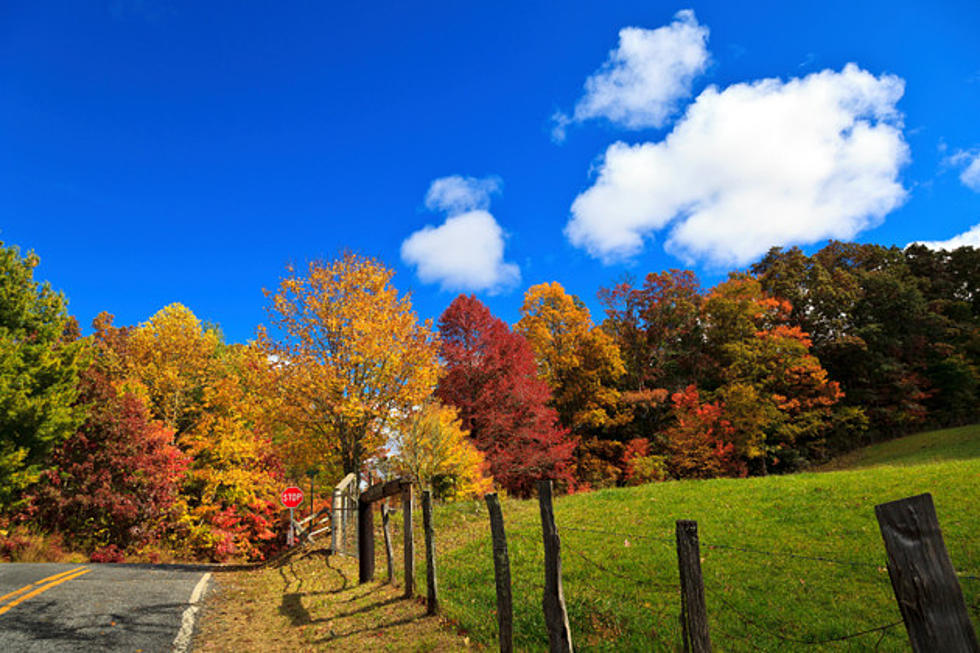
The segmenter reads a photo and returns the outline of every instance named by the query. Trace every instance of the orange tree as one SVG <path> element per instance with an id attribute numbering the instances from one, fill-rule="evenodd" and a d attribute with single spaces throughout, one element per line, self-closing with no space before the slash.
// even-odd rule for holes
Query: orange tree
<path id="1" fill-rule="evenodd" d="M 391 282 L 394 272 L 375 260 L 348 253 L 331 262 L 311 261 L 304 276 L 290 268 L 275 291 L 265 291 L 270 300 L 268 310 L 275 332 L 260 329 L 260 339 L 269 357 L 277 363 L 280 388 L 285 398 L 285 412 L 294 428 L 289 450 L 295 467 L 342 468 L 343 473 L 360 474 L 363 461 L 378 452 L 385 443 L 389 426 L 397 416 L 407 414 L 430 396 L 439 376 L 438 343 L 429 322 L 419 322 L 408 295 L 400 295 Z"/>
<path id="2" fill-rule="evenodd" d="M 593 324 L 588 309 L 580 299 L 567 293 L 559 283 L 554 282 L 534 285 L 526 292 L 521 310 L 522 317 L 514 329 L 525 337 L 535 353 L 540 375 L 552 389 L 554 405 L 564 426 L 576 434 L 583 434 L 628 421 L 629 415 L 621 411 L 620 395 L 615 383 L 626 373 L 619 348 L 611 336 Z"/>

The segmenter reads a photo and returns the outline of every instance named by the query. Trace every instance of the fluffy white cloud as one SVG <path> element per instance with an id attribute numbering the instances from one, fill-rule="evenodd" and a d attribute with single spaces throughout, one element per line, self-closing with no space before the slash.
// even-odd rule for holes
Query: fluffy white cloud
<path id="1" fill-rule="evenodd" d="M 946 162 L 952 165 L 963 166 L 963 169 L 959 177 L 962 183 L 969 188 L 980 193 L 980 150 L 975 150 L 969 151 L 958 151 L 946 159 Z"/>
<path id="2" fill-rule="evenodd" d="M 952 250 L 964 246 L 970 246 L 976 248 L 980 248 L 980 223 L 972 227 L 965 232 L 955 236 L 945 241 L 918 241 L 909 245 L 916 244 L 923 245 L 931 249 L 938 250 Z"/>
<path id="3" fill-rule="evenodd" d="M 500 182 L 495 178 L 476 179 L 451 176 L 433 181 L 426 196 L 426 206 L 431 209 L 444 211 L 448 217 L 439 227 L 428 225 L 410 235 L 401 245 L 401 257 L 407 264 L 415 266 L 419 278 L 425 283 L 439 283 L 444 290 L 464 290 L 497 292 L 515 285 L 520 281 L 520 271 L 517 265 L 504 261 L 504 232 L 488 209 L 491 194 L 499 190 Z"/>
<path id="4" fill-rule="evenodd" d="M 770 246 L 812 243 L 828 238 L 848 239 L 876 224 L 904 201 L 906 193 L 897 176 L 909 156 L 896 103 L 904 93 L 904 80 L 890 75 L 875 76 L 850 63 L 840 72 L 828 70 L 784 82 L 776 78 L 732 85 L 721 91 L 712 86 L 701 93 L 663 141 L 630 146 L 621 142 L 610 145 L 599 164 L 597 181 L 575 199 L 565 232 L 570 241 L 607 262 L 632 257 L 642 250 L 645 236 L 671 225 L 665 248 L 690 262 L 698 259 L 721 265 L 744 265 L 764 253 Z"/>
<path id="5" fill-rule="evenodd" d="M 500 191 L 500 180 L 496 177 L 477 178 L 454 175 L 437 179 L 432 182 L 426 195 L 425 204 L 432 211 L 444 211 L 451 215 L 454 215 L 475 209 L 487 210 L 489 208 L 491 195 Z"/>
<path id="6" fill-rule="evenodd" d="M 553 134 L 556 140 L 563 140 L 566 126 L 571 123 L 602 117 L 627 128 L 661 127 L 678 110 L 678 100 L 691 96 L 692 80 L 706 69 L 709 59 L 707 44 L 709 30 L 698 23 L 693 10 L 678 11 L 671 24 L 652 30 L 635 27 L 622 28 L 619 33 L 619 44 L 599 70 L 585 81 L 585 94 L 578 101 L 571 117 L 559 112 L 554 117 L 556 124 Z"/>

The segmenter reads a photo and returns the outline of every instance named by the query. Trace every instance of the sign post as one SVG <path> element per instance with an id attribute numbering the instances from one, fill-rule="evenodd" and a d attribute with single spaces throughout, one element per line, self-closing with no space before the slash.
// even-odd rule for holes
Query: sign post
<path id="1" fill-rule="evenodd" d="M 289 509 L 290 513 L 290 518 L 289 529 L 287 539 L 287 546 L 292 547 L 295 543 L 295 527 L 294 512 L 295 508 L 302 504 L 304 496 L 302 491 L 299 487 L 291 486 L 283 490 L 280 495 L 280 500 L 283 506 Z"/>

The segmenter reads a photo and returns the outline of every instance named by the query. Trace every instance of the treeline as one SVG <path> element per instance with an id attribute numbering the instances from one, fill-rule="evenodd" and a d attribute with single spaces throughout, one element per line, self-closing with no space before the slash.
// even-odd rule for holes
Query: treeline
<path id="1" fill-rule="evenodd" d="M 833 242 L 815 254 L 774 249 L 756 265 L 705 291 L 691 271 L 673 270 L 620 281 L 598 292 L 606 314 L 596 322 L 584 303 L 553 282 L 526 291 L 517 324 L 508 326 L 475 297 L 459 295 L 435 324 L 420 320 L 382 262 L 350 254 L 289 271 L 267 295 L 269 322 L 248 345 L 226 343 L 217 325 L 202 324 L 185 306 L 171 304 L 140 325 L 118 326 L 104 313 L 83 338 L 61 295 L 32 279 L 37 257 L 0 245 L 0 556 L 9 555 L 37 532 L 98 560 L 156 556 L 221 560 L 265 557 L 282 545 L 278 489 L 312 471 L 327 485 L 346 473 L 377 476 L 408 475 L 444 499 L 477 495 L 495 485 L 515 495 L 528 496 L 536 480 L 550 478 L 567 492 L 663 480 L 787 472 L 816 464 L 839 452 L 913 430 L 976 421 L 980 374 L 980 250 L 964 247 L 951 252 Z"/>

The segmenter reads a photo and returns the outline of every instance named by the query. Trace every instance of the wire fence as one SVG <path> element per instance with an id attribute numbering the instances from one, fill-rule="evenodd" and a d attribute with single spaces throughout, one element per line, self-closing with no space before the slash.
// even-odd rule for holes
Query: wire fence
<path id="1" fill-rule="evenodd" d="M 765 650 L 760 644 L 760 638 L 769 638 L 780 645 L 825 646 L 866 638 L 868 642 L 860 646 L 867 650 L 879 650 L 889 632 L 904 624 L 901 619 L 828 637 L 809 636 L 799 633 L 800 623 L 783 623 L 748 615 L 749 610 L 739 607 L 721 592 L 712 592 L 709 599 L 722 605 L 746 630 L 738 634 L 713 622 L 712 628 L 719 636 L 737 643 L 737 647 Z M 755 556 L 762 556 L 835 565 L 856 570 L 864 569 L 873 570 L 875 578 L 888 580 L 888 571 L 886 563 L 842 558 L 822 553 L 810 554 L 766 549 L 729 543 L 700 541 L 703 549 Z M 598 573 L 628 581 L 639 587 L 675 593 L 681 589 L 678 583 L 662 583 L 620 571 L 580 550 L 579 545 L 569 545 L 569 538 L 563 538 L 562 549 Z M 676 538 L 627 531 L 566 525 L 558 525 L 559 532 L 580 533 L 623 540 L 626 546 L 648 542 L 676 546 Z M 955 571 L 959 580 L 980 581 L 975 574 Z M 632 597 L 620 596 L 625 601 Z M 679 600 L 676 608 L 680 612 Z M 663 609 L 658 612 L 662 617 Z"/>

